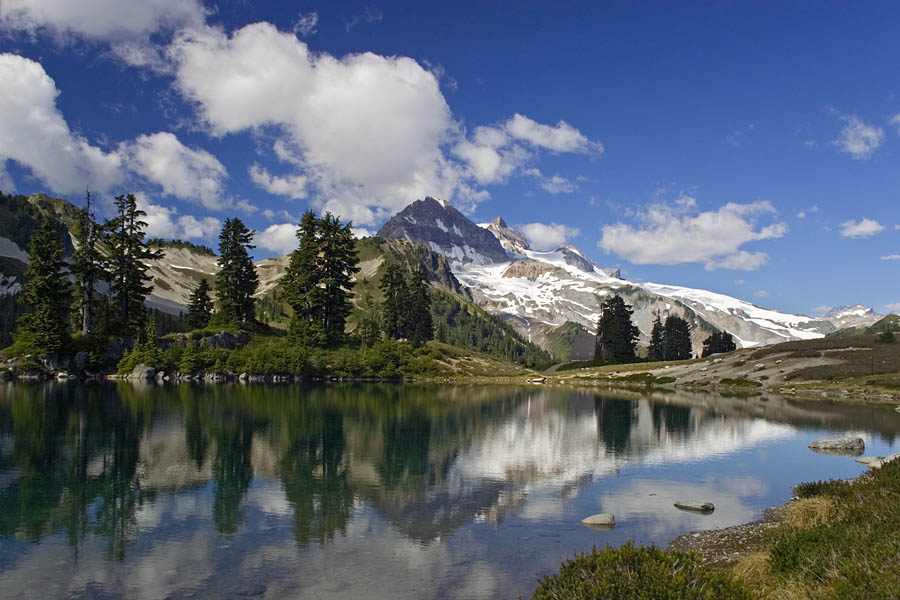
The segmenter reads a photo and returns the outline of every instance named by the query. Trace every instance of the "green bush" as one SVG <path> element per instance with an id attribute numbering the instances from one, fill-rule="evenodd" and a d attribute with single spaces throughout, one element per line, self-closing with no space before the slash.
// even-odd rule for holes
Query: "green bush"
<path id="1" fill-rule="evenodd" d="M 596 549 L 563 563 L 559 573 L 542 579 L 533 596 L 533 600 L 556 599 L 600 599 L 617 600 L 640 599 L 748 599 L 752 597 L 747 587 L 725 572 L 709 570 L 703 567 L 697 554 L 662 550 L 658 548 L 637 546 L 629 542 L 619 548 L 607 547 L 600 551 Z"/>
<path id="2" fill-rule="evenodd" d="M 763 385 L 760 382 L 751 380 L 744 378 L 724 378 L 719 381 L 720 385 L 723 385 L 735 387 L 759 387 Z"/>

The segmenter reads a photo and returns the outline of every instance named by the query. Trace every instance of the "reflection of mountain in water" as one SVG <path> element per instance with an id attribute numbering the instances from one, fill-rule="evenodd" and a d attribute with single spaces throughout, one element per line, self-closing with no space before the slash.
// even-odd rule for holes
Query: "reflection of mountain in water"
<path id="1" fill-rule="evenodd" d="M 326 543 L 345 530 L 360 501 L 373 506 L 384 519 L 409 538 L 425 542 L 441 538 L 474 519 L 496 522 L 521 508 L 531 492 L 550 488 L 565 497 L 591 481 L 635 463 L 678 463 L 726 454 L 791 435 L 795 423 L 846 430 L 898 431 L 900 414 L 863 407 L 825 407 L 781 399 L 736 399 L 684 394 L 626 399 L 556 389 L 355 385 L 324 387 L 179 386 L 171 388 L 123 386 L 11 386 L 0 389 L 0 540 L 15 535 L 36 540 L 49 533 L 64 533 L 77 554 L 84 537 L 94 534 L 106 539 L 110 558 L 121 560 L 138 531 L 138 514 L 161 494 L 185 494 L 208 486 L 212 495 L 211 514 L 205 515 L 222 535 L 240 533 L 246 520 L 247 494 L 254 478 L 280 481 L 282 497 L 271 505 L 288 506 L 297 544 Z"/>

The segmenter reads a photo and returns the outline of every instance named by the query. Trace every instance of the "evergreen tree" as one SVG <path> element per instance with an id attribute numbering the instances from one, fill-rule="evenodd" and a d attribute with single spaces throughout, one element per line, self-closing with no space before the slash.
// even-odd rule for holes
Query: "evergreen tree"
<path id="1" fill-rule="evenodd" d="M 681 360 L 690 359 L 692 355 L 692 345 L 690 333 L 690 328 L 686 320 L 677 316 L 671 315 L 666 318 L 663 335 L 663 352 L 665 360 Z"/>
<path id="2" fill-rule="evenodd" d="M 649 351 L 649 359 L 657 361 L 664 360 L 664 345 L 663 340 L 664 332 L 664 328 L 661 322 L 658 310 L 655 315 L 651 333 L 651 337 Z"/>
<path id="3" fill-rule="evenodd" d="M 601 304 L 601 311 L 597 329 L 598 337 L 605 346 L 608 352 L 608 361 L 623 363 L 636 361 L 636 342 L 639 335 L 639 330 L 631 321 L 632 310 L 619 295 L 613 295 Z M 599 342 L 595 358 L 600 358 L 600 345 Z"/>
<path id="4" fill-rule="evenodd" d="M 352 222 L 342 225 L 340 219 L 327 212 L 319 221 L 320 233 L 320 251 L 318 264 L 323 288 L 322 325 L 328 346 L 335 347 L 344 341 L 346 320 L 352 309 L 350 298 L 353 276 L 360 270 L 356 266 L 357 258 L 356 243 L 351 230 Z"/>
<path id="5" fill-rule="evenodd" d="M 209 323 L 212 313 L 213 304 L 209 294 L 209 286 L 208 282 L 204 277 L 200 282 L 191 295 L 189 301 L 187 317 L 187 325 L 188 329 L 204 329 Z"/>
<path id="6" fill-rule="evenodd" d="M 408 303 L 407 307 L 409 331 L 407 336 L 413 345 L 418 346 L 427 341 L 434 339 L 434 330 L 431 309 L 431 299 L 426 271 L 421 267 L 411 275 L 408 285 Z"/>
<path id="7" fill-rule="evenodd" d="M 321 233 L 318 220 L 312 211 L 306 211 L 302 216 L 296 235 L 300 245 L 291 255 L 289 265 L 282 284 L 284 298 L 293 311 L 290 326 L 290 333 L 302 344 L 309 346 L 322 346 L 325 342 L 325 332 L 322 326 L 322 312 L 325 301 L 321 270 L 319 269 L 320 243 Z"/>
<path id="8" fill-rule="evenodd" d="M 369 279 L 364 278 L 359 281 L 358 287 L 359 292 L 358 304 L 360 309 L 360 315 L 358 319 L 358 326 L 357 330 L 359 339 L 363 344 L 372 345 L 379 339 L 381 332 L 381 324 L 379 318 L 379 311 L 372 296 L 371 283 Z"/>
<path id="9" fill-rule="evenodd" d="M 23 350 L 42 356 L 60 351 L 68 338 L 68 313 L 71 300 L 71 288 L 65 270 L 66 266 L 63 260 L 63 248 L 56 226 L 45 216 L 39 227 L 32 235 L 29 248 L 29 261 L 26 271 L 26 284 L 20 301 L 30 309 L 17 322 L 16 342 Z"/>
<path id="10" fill-rule="evenodd" d="M 255 322 L 254 294 L 258 286 L 258 276 L 247 249 L 255 248 L 251 243 L 255 232 L 248 229 L 239 218 L 226 219 L 219 237 L 219 263 L 220 269 L 216 276 L 216 286 L 220 317 L 224 324 L 239 324 Z"/>
<path id="11" fill-rule="evenodd" d="M 702 357 L 707 357 L 714 354 L 729 352 L 736 350 L 736 344 L 731 334 L 727 332 L 716 331 L 704 340 L 703 345 Z"/>
<path id="12" fill-rule="evenodd" d="M 134 194 L 118 195 L 115 200 L 118 215 L 104 224 L 104 230 L 109 231 L 111 294 L 115 311 L 114 329 L 123 334 L 136 335 L 147 317 L 143 302 L 153 287 L 144 285 L 152 279 L 146 272 L 149 268 L 144 261 L 162 257 L 163 252 L 150 249 L 144 241 L 144 229 L 148 224 L 139 219 L 147 214 L 138 208 Z"/>
<path id="13" fill-rule="evenodd" d="M 78 226 L 75 230 L 75 235 L 79 244 L 71 258 L 70 269 L 75 278 L 77 312 L 79 317 L 78 326 L 84 336 L 94 333 L 97 309 L 95 305 L 95 282 L 108 279 L 106 260 L 97 246 L 102 234 L 94 219 L 91 202 L 91 195 L 88 191 L 86 195 L 85 205 L 79 212 Z"/>
<path id="14" fill-rule="evenodd" d="M 384 295 L 383 309 L 383 328 L 388 337 L 395 339 L 406 338 L 407 328 L 406 305 L 408 292 L 407 281 L 402 269 L 398 263 L 391 261 L 385 267 L 380 287 Z"/>

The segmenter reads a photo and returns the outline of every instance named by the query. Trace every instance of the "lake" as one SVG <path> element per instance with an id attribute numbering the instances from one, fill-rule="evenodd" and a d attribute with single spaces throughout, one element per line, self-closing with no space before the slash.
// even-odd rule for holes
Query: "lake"
<path id="1" fill-rule="evenodd" d="M 802 481 L 856 476 L 865 469 L 850 457 L 817 455 L 806 447 L 815 438 L 853 433 L 865 438 L 869 456 L 899 451 L 900 414 L 890 408 L 856 407 L 779 398 L 660 392 L 643 395 L 543 387 L 355 384 L 260 386 L 225 385 L 157 387 L 124 383 L 0 384 L 0 595 L 5 598 L 503 598 L 528 597 L 541 577 L 557 570 L 562 560 L 597 545 L 618 545 L 629 539 L 662 546 L 681 533 L 754 521 L 765 508 L 789 500 L 792 486 Z M 717 509 L 710 515 L 682 512 L 671 505 L 680 498 L 712 501 Z M 601 512 L 614 513 L 618 525 L 609 532 L 581 526 L 582 517 Z"/>

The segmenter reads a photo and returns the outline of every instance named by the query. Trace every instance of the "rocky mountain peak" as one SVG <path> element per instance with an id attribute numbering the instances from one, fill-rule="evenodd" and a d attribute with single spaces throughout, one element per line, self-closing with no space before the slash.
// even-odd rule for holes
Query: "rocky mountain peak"
<path id="1" fill-rule="evenodd" d="M 515 254 L 524 254 L 524 251 L 531 249 L 523 234 L 508 226 L 502 217 L 497 217 L 493 222 L 479 226 L 491 232 L 497 239 L 503 248 L 509 252 Z"/>
<path id="2" fill-rule="evenodd" d="M 389 239 L 403 239 L 423 245 L 455 262 L 465 263 L 488 264 L 508 260 L 506 253 L 497 238 L 490 232 L 476 225 L 447 202 L 429 196 L 412 203 L 395 215 L 378 231 L 377 236 Z"/>

